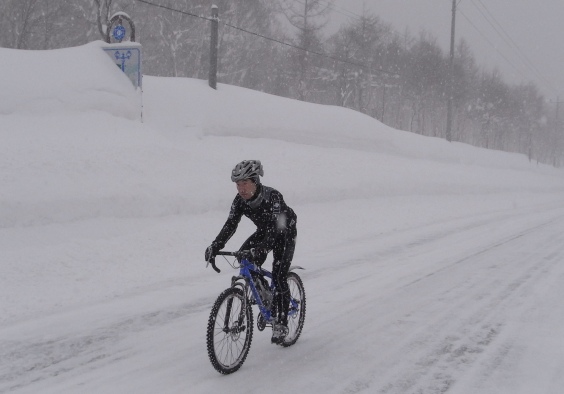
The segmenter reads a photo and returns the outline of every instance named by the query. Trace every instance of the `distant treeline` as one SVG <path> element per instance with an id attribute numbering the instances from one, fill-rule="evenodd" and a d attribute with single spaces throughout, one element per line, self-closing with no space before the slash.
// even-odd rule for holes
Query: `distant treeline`
<path id="1" fill-rule="evenodd" d="M 422 32 L 414 36 L 409 31 L 398 32 L 374 14 L 367 13 L 342 25 L 336 33 L 326 36 L 324 27 L 331 12 L 328 0 L 249 0 L 241 1 L 213 0 L 219 8 L 219 66 L 218 81 L 304 101 L 341 106 L 356 110 L 378 119 L 391 127 L 429 136 L 445 138 L 446 130 L 449 54 L 442 50 L 431 34 Z M 135 21 L 137 40 L 143 45 L 144 73 L 150 75 L 208 79 L 211 2 L 206 0 L 4 0 L 0 4 L 0 47 L 25 49 L 52 49 L 79 45 L 103 38 L 107 22 L 114 12 L 125 11 Z M 507 84 L 498 70 L 487 70 L 477 64 L 470 47 L 463 39 L 456 44 L 454 64 L 454 117 L 451 140 L 488 148 L 525 154 L 532 160 L 560 166 L 564 163 L 564 142 L 562 126 L 556 118 L 555 106 L 549 105 L 535 84 L 513 85 Z"/>

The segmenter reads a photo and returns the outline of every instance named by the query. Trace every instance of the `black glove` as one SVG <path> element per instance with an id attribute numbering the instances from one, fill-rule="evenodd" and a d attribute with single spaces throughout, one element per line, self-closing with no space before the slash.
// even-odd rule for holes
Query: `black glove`
<path id="1" fill-rule="evenodd" d="M 205 256 L 205 261 L 207 262 L 211 262 L 212 259 L 216 256 L 218 252 L 221 248 L 219 246 L 216 242 L 213 242 L 207 249 L 206 247 Z"/>
<path id="2" fill-rule="evenodd" d="M 253 260 L 258 259 L 264 259 L 268 253 L 268 250 L 264 248 L 260 247 L 254 247 L 256 248 L 251 248 L 249 251 Z"/>

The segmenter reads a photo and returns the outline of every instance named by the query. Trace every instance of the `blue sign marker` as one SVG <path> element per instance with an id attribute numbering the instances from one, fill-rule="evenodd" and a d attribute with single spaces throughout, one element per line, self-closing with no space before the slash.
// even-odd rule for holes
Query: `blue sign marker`
<path id="1" fill-rule="evenodd" d="M 114 39 L 120 42 L 125 38 L 126 34 L 126 30 L 124 26 L 120 24 L 119 23 L 113 30 L 113 35 Z"/>

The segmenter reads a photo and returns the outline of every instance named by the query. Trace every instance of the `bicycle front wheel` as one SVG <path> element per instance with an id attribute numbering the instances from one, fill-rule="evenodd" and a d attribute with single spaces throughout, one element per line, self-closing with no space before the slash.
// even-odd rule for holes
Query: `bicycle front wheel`
<path id="1" fill-rule="evenodd" d="M 306 307 L 306 301 L 305 290 L 301 278 L 294 272 L 289 272 L 287 278 L 288 285 L 291 299 L 288 314 L 288 333 L 281 344 L 282 346 L 287 347 L 293 345 L 298 339 L 302 331 L 305 319 Z"/>
<path id="2" fill-rule="evenodd" d="M 245 361 L 251 345 L 253 330 L 253 322 L 252 309 L 250 303 L 246 302 L 244 294 L 242 290 L 238 288 L 229 288 L 220 294 L 211 311 L 207 328 L 207 345 L 208 355 L 212 365 L 219 372 L 223 374 L 229 374 L 238 370 Z"/>

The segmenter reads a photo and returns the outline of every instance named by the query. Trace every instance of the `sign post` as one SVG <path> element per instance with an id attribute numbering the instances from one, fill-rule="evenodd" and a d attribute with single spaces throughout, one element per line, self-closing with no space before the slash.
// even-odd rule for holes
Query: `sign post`
<path id="1" fill-rule="evenodd" d="M 135 27 L 132 19 L 125 12 L 118 12 L 111 17 L 106 32 L 106 44 L 101 47 L 115 63 L 118 68 L 128 77 L 135 89 L 142 95 L 142 47 L 140 43 L 135 42 Z"/>

